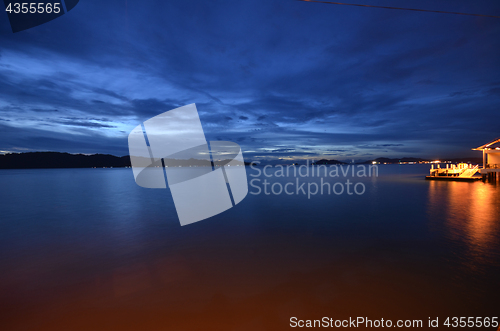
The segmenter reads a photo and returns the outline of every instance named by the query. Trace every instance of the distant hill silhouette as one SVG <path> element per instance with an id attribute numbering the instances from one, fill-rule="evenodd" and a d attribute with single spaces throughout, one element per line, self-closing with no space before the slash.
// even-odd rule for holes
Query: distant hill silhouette
<path id="1" fill-rule="evenodd" d="M 386 163 L 389 164 L 396 164 L 402 162 L 417 162 L 434 161 L 429 159 L 415 158 L 410 158 L 406 157 L 404 158 L 378 158 L 376 159 L 363 162 L 362 164 L 371 164 L 373 160 L 382 164 Z M 473 158 L 469 157 L 470 158 L 463 158 L 445 159 L 441 160 L 444 161 L 449 161 L 453 163 L 474 163 L 481 164 L 482 162 L 482 158 L 472 157 Z"/>
<path id="2" fill-rule="evenodd" d="M 79 168 L 128 167 L 132 166 L 129 155 L 120 157 L 106 154 L 97 154 L 89 155 L 54 152 L 29 152 L 27 153 L 16 153 L 0 155 L 0 169 L 20 169 L 53 168 Z M 211 163 L 204 160 L 199 160 L 191 159 L 187 160 L 177 159 L 170 159 L 165 163 L 171 166 L 178 166 L 182 167 L 193 166 L 211 166 Z M 218 160 L 213 162 L 215 166 L 224 166 L 232 160 Z M 144 164 L 149 164 L 149 159 L 139 163 Z M 241 162 L 233 161 L 233 164 L 239 164 L 244 165 Z M 250 164 L 245 162 L 245 166 Z"/>
<path id="3" fill-rule="evenodd" d="M 454 163 L 469 163 L 482 164 L 483 162 L 483 161 L 482 157 L 476 158 L 478 157 L 475 157 L 471 158 L 460 158 L 450 159 L 446 161 L 450 161 Z"/>
<path id="4" fill-rule="evenodd" d="M 337 160 L 330 160 L 322 159 L 312 164 L 317 165 L 323 165 L 340 164 L 345 164 L 347 163 L 343 162 Z"/>
<path id="5" fill-rule="evenodd" d="M 409 157 L 401 158 L 386 158 L 382 157 L 374 160 L 373 161 L 380 162 L 381 164 L 386 163 L 390 164 L 394 163 L 405 162 L 412 162 L 429 161 L 421 158 L 407 158 Z M 364 162 L 365 163 L 372 163 L 372 161 L 370 161 L 372 160 Z"/>
<path id="6" fill-rule="evenodd" d="M 0 155 L 0 169 L 24 169 L 47 168 L 89 168 L 96 167 L 100 168 L 105 167 L 126 167 L 131 165 L 129 156 L 118 157 L 113 155 L 101 154 L 86 155 L 80 154 L 74 154 L 54 152 L 30 152 L 26 153 L 17 153 Z"/>

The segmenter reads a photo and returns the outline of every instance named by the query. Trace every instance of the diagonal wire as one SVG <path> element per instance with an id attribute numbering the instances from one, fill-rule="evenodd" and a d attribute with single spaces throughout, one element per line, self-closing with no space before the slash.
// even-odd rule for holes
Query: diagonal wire
<path id="1" fill-rule="evenodd" d="M 435 10 L 417 9 L 408 8 L 392 7 L 385 6 L 367 5 L 359 4 L 345 3 L 325 1 L 311 0 L 298 0 L 296 1 L 312 2 L 329 4 L 342 5 L 354 6 L 363 7 L 382 8 L 387 9 L 393 9 L 413 11 L 428 12 L 438 13 L 453 14 L 459 15 L 476 16 L 483 17 L 500 18 L 500 16 L 488 15 L 479 14 L 463 13 L 457 12 L 439 11 Z"/>

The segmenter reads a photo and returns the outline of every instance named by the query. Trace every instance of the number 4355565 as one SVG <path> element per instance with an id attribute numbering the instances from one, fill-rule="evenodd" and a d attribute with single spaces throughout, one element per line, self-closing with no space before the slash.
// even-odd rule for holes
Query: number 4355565
<path id="1" fill-rule="evenodd" d="M 453 318 L 448 317 L 444 323 L 445 326 L 450 327 L 498 327 L 499 325 L 498 317 L 491 317 L 493 318 L 487 317 L 451 317 Z"/>
<path id="2" fill-rule="evenodd" d="M 60 3 L 13 3 L 9 3 L 6 9 L 7 12 L 16 14 L 21 13 L 25 14 L 28 13 L 49 13 L 47 14 L 53 13 L 58 14 L 61 10 Z"/>

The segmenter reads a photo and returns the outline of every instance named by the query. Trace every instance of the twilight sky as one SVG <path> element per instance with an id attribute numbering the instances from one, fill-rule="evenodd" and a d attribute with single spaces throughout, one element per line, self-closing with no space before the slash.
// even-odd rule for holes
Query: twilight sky
<path id="1" fill-rule="evenodd" d="M 127 135 L 136 125 L 160 113 L 187 104 L 196 103 L 208 140 L 231 140 L 242 146 L 246 160 L 288 158 L 366 160 L 378 157 L 439 157 L 482 156 L 469 150 L 500 136 L 500 19 L 299 2 L 290 0 L 195 1 L 82 0 L 73 10 L 52 22 L 15 34 L 10 29 L 6 13 L 0 13 L 0 152 L 53 151 L 76 153 L 107 153 L 120 156 L 128 154 Z M 500 15 L 500 1 L 414 0 L 357 0 L 353 3 Z"/>

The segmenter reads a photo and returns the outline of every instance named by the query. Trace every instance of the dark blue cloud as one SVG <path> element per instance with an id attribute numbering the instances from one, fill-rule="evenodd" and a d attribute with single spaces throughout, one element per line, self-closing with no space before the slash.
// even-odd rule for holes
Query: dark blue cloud
<path id="1" fill-rule="evenodd" d="M 340 159 L 376 156 L 399 157 L 407 156 L 438 157 L 469 155 L 471 147 L 478 146 L 498 136 L 500 89 L 500 25 L 498 19 L 329 5 L 291 1 L 99 1 L 85 0 L 65 16 L 36 28 L 13 34 L 6 21 L 0 21 L 0 114 L 2 128 L 0 150 L 54 150 L 71 152 L 127 154 L 127 133 L 139 123 L 159 113 L 196 102 L 208 140 L 237 140 L 249 157 L 280 158 L 334 157 Z M 500 15 L 500 3 L 489 1 L 422 1 L 405 1 L 406 7 Z M 395 5 L 391 0 L 366 0 L 366 4 Z"/>

